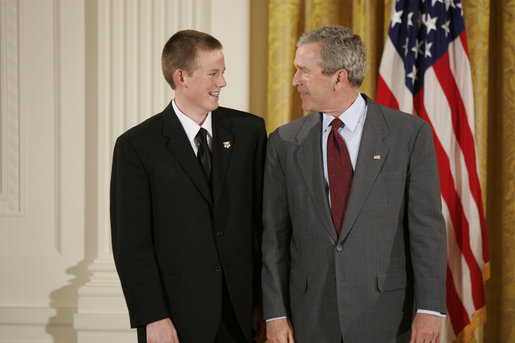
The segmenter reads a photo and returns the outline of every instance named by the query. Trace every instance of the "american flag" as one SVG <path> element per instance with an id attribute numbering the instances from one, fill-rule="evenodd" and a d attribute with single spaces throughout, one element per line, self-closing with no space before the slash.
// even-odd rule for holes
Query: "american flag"
<path id="1" fill-rule="evenodd" d="M 485 221 L 479 180 L 474 137 L 474 113 L 472 85 L 468 49 L 461 2 L 457 0 L 398 0 L 393 2 L 390 26 L 381 61 L 377 92 L 377 102 L 416 115 L 431 123 L 439 167 L 443 212 L 447 224 L 448 247 L 447 280 L 447 302 L 448 314 L 442 336 L 442 342 L 468 342 L 471 338 L 473 329 L 484 324 L 486 317 L 484 290 L 484 280 L 489 277 L 489 256 Z"/>

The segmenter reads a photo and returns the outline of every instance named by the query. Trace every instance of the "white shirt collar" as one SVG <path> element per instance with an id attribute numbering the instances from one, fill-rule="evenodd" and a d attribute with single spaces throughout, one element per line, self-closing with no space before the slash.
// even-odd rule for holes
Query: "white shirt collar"
<path id="1" fill-rule="evenodd" d="M 208 113 L 204 121 L 201 126 L 192 119 L 185 114 L 180 111 L 176 104 L 174 99 L 172 103 L 173 108 L 190 142 L 195 153 L 196 154 L 198 150 L 197 145 L 195 138 L 197 134 L 201 127 L 205 129 L 208 133 L 207 137 L 209 146 L 212 146 L 212 136 L 213 138 L 212 129 L 212 117 L 211 112 Z"/>
<path id="2" fill-rule="evenodd" d="M 366 103 L 364 99 L 360 93 L 348 109 L 337 117 L 345 124 L 345 128 L 353 132 L 355 131 L 358 124 L 362 116 L 364 115 L 366 107 Z M 331 123 L 334 118 L 334 116 L 324 113 L 323 114 L 323 131 L 327 130 Z"/>

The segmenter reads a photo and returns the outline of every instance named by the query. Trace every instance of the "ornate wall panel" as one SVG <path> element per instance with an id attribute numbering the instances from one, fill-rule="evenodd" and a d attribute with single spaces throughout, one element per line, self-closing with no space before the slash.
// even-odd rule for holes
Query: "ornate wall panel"
<path id="1" fill-rule="evenodd" d="M 60 182 L 59 173 L 61 160 L 59 151 L 61 117 L 58 104 L 60 95 L 59 68 L 59 24 L 55 15 L 57 1 L 47 0 L 37 2 L 29 1 L 4 0 L 2 4 L 1 21 L 2 29 L 1 56 L 1 144 L 2 164 L 0 214 L 0 233 L 4 239 L 0 240 L 0 255 L 46 255 L 55 256 L 61 252 L 62 236 L 60 221 Z M 27 235 L 33 239 L 27 241 Z"/>

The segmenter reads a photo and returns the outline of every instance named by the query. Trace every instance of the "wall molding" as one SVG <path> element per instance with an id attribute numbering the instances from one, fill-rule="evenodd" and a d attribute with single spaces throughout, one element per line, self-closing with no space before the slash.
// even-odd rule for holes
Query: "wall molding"
<path id="1" fill-rule="evenodd" d="M 54 243 L 54 248 L 57 254 L 62 254 L 62 201 L 61 197 L 62 191 L 62 156 L 61 152 L 62 146 L 62 133 L 61 129 L 62 123 L 62 81 L 61 77 L 62 69 L 62 58 L 61 53 L 62 45 L 61 36 L 62 32 L 61 19 L 61 0 L 53 0 L 53 25 L 54 29 L 53 42 L 54 82 L 54 173 L 54 182 L 55 186 L 54 190 L 55 204 L 54 208 L 55 214 L 54 218 L 55 222 Z"/>
<path id="2" fill-rule="evenodd" d="M 45 326 L 49 324 L 49 318 L 52 318 L 52 325 L 72 325 L 73 321 L 73 315 L 76 311 L 76 307 L 28 307 L 0 306 L 0 326 L 13 325 Z"/>
<path id="3" fill-rule="evenodd" d="M 0 16 L 1 33 L 0 42 L 0 94 L 1 98 L 0 115 L 1 126 L 0 139 L 0 215 L 22 215 L 22 191 L 21 140 L 20 94 L 19 45 L 19 18 L 18 11 L 19 5 L 18 1 L 0 0 L 1 11 Z"/>
<path id="4" fill-rule="evenodd" d="M 72 325 L 73 313 L 76 312 L 76 308 L 64 307 L 0 307 L 0 343 L 25 343 L 29 342 L 34 343 L 39 342 L 43 343 L 60 342 L 72 342 L 76 340 Z"/>

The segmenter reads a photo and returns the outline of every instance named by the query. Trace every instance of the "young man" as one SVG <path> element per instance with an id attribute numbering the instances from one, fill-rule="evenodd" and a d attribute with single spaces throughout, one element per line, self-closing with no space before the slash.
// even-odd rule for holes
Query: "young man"
<path id="1" fill-rule="evenodd" d="M 262 278 L 264 314 L 267 321 L 267 334 L 271 343 L 294 342 L 359 343 L 438 342 L 441 328 L 441 316 L 445 313 L 446 231 L 442 215 L 437 164 L 430 126 L 420 118 L 381 106 L 359 92 L 366 64 L 365 47 L 359 37 L 344 27 L 326 26 L 306 33 L 299 39 L 294 64 L 297 70 L 292 81 L 301 96 L 303 109 L 313 113 L 278 129 L 269 137 L 265 171 L 264 197 L 263 268 Z"/>
<path id="2" fill-rule="evenodd" d="M 220 42 L 210 35 L 191 30 L 175 33 L 165 45 L 162 54 L 162 67 L 165 78 L 175 92 L 175 97 L 163 111 L 124 133 L 117 140 L 114 152 L 111 185 L 111 216 L 113 253 L 129 310 L 131 326 L 138 328 L 139 342 L 157 343 L 248 342 L 252 341 L 252 329 L 257 332 L 256 339 L 263 335 L 259 295 L 259 284 L 262 184 L 266 134 L 263 120 L 248 113 L 217 106 L 221 90 L 226 84 L 224 77 L 225 63 Z"/>

